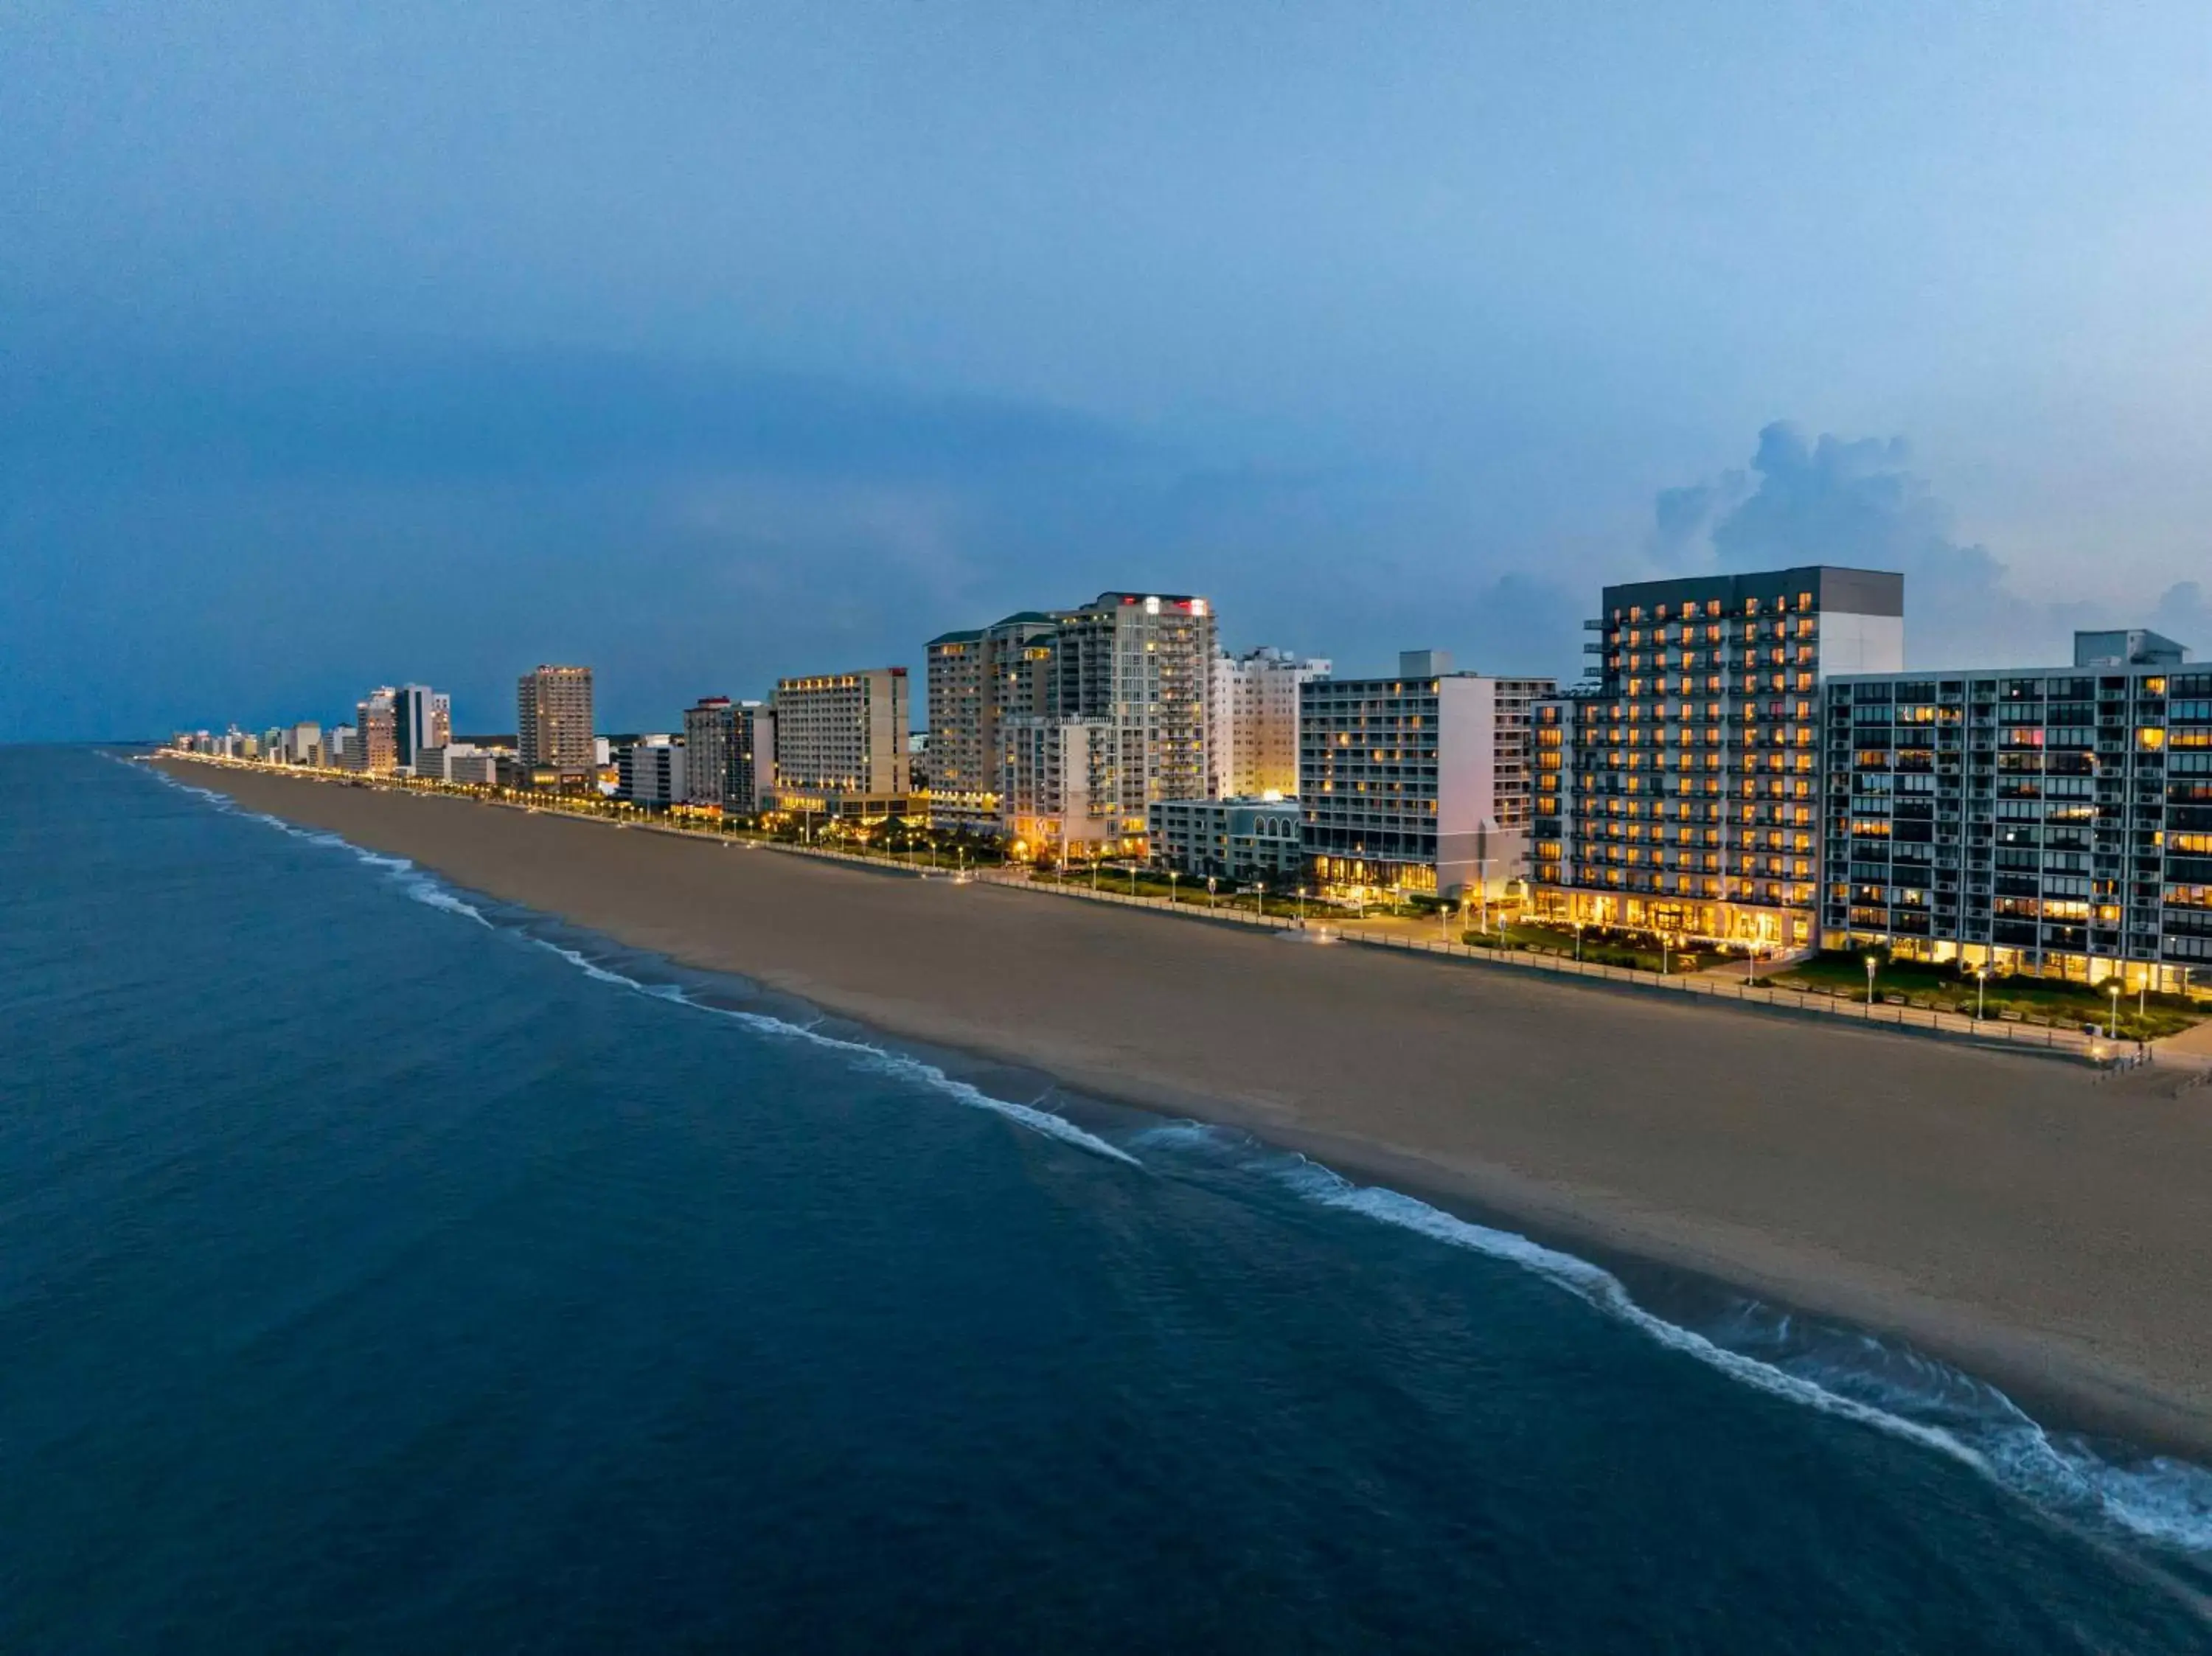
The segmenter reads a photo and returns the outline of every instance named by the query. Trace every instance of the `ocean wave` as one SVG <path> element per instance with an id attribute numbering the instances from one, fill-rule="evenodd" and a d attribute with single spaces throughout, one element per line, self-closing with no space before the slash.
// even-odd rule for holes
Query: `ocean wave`
<path id="1" fill-rule="evenodd" d="M 408 897 L 441 911 L 459 914 L 489 929 L 491 922 L 475 907 L 436 877 L 419 869 L 410 858 L 371 851 L 330 831 L 305 828 L 270 813 L 246 810 L 228 796 L 180 781 L 156 769 L 147 773 L 166 785 L 202 798 L 227 814 L 268 826 L 293 838 L 321 847 L 346 850 L 363 864 L 391 876 Z"/>
<path id="2" fill-rule="evenodd" d="M 800 1040 L 846 1055 L 862 1068 L 926 1087 L 972 1107 L 996 1113 L 1032 1131 L 1112 1161 L 1137 1168 L 1143 1165 L 1138 1157 L 1059 1115 L 1034 1105 L 997 1097 L 921 1059 L 861 1040 L 826 1034 L 817 1028 L 768 1014 L 714 1005 L 695 997 L 678 985 L 647 983 L 603 966 L 581 952 L 540 937 L 531 940 L 570 962 L 591 978 L 736 1022 L 772 1038 Z"/>
<path id="3" fill-rule="evenodd" d="M 1194 1121 L 1166 1122 L 1133 1136 L 1126 1149 L 1039 1106 L 996 1097 L 922 1059 L 764 1013 L 713 1005 L 676 985 L 649 983 L 605 967 L 580 950 L 535 936 L 529 937 L 596 980 L 739 1022 L 772 1038 L 800 1040 L 841 1053 L 863 1067 L 919 1085 L 1103 1158 L 1137 1168 L 1146 1164 L 1133 1149 L 1231 1157 L 1303 1199 L 1485 1255 L 1527 1271 L 1671 1349 L 1757 1391 L 1886 1433 L 1954 1459 L 2054 1515 L 2197 1555 L 2212 1554 L 2212 1469 L 2167 1456 L 2114 1460 L 2080 1437 L 2049 1432 L 1999 1390 L 1923 1354 L 1860 1331 L 1840 1330 L 1748 1301 L 1709 1333 L 1672 1322 L 1639 1304 L 1622 1282 L 1601 1266 L 1513 1233 L 1462 1219 L 1398 1191 L 1357 1184 L 1297 1153 L 1273 1149 L 1241 1132 Z M 481 911 L 409 860 L 368 851 L 339 836 L 242 810 L 228 796 L 142 768 L 169 786 L 313 844 L 349 851 L 364 864 L 383 870 L 410 898 L 496 930 Z"/>
<path id="4" fill-rule="evenodd" d="M 1131 1141 L 1143 1149 L 1231 1157 L 1306 1201 L 1410 1231 L 1520 1267 L 1740 1384 L 1935 1450 L 1970 1467 L 2010 1493 L 2071 1522 L 2199 1555 L 2212 1553 L 2212 1470 L 2172 1457 L 2112 1459 L 2083 1438 L 2048 1431 L 1998 1389 L 1911 1348 L 1743 1301 L 1710 1333 L 1669 1321 L 1639 1304 L 1623 1283 L 1603 1267 L 1511 1232 L 1465 1220 L 1401 1192 L 1355 1183 L 1297 1153 L 1274 1149 L 1235 1130 L 1180 1121 L 1146 1131 Z"/>
<path id="5" fill-rule="evenodd" d="M 530 940 L 562 957 L 594 980 L 720 1016 L 737 1019 L 763 1034 L 780 1038 L 801 1040 L 845 1054 L 863 1066 L 930 1089 L 965 1105 L 999 1114 L 1030 1130 L 1104 1158 L 1131 1166 L 1142 1166 L 1135 1156 L 1060 1116 L 1032 1104 L 998 1098 L 926 1062 L 864 1041 L 836 1036 L 765 1014 L 716 1006 L 695 998 L 678 986 L 649 984 L 601 966 L 581 952 L 538 937 Z M 227 795 L 188 785 L 156 770 L 150 773 L 167 785 L 202 798 L 228 813 L 258 822 L 309 843 L 346 849 L 364 864 L 384 870 L 413 899 L 447 912 L 461 914 L 489 929 L 500 929 L 455 891 L 407 859 L 368 850 L 333 833 L 303 828 L 270 814 L 245 810 Z"/>

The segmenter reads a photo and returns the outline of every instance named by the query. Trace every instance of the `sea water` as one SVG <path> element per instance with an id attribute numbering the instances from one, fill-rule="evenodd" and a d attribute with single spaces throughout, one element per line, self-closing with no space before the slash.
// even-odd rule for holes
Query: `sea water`
<path id="1" fill-rule="evenodd" d="M 1720 1294 L 1673 1293 L 1225 1131 L 1066 1098 L 1043 1078 L 970 1068 L 443 884 L 405 862 L 254 816 L 108 755 L 0 749 L 0 1651 L 803 1651 L 2159 1652 L 2212 1649 L 2212 1479 L 2197 1467 L 2047 1430 L 1990 1388 L 1896 1344 Z"/>

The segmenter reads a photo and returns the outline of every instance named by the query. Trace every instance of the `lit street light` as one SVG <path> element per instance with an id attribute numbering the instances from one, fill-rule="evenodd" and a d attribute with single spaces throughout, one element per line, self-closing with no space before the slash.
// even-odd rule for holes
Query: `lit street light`
<path id="1" fill-rule="evenodd" d="M 1875 1002 L 1875 987 L 1877 966 L 1877 957 L 1869 952 L 1864 958 L 1868 984 L 1867 998 L 1868 1016 L 1870 1020 L 1872 1008 Z"/>
<path id="2" fill-rule="evenodd" d="M 1985 1019 L 1985 1002 L 1986 983 L 1990 969 L 1984 965 L 1977 968 L 1975 974 L 1978 984 L 1978 991 L 1976 1019 L 1978 1022 Z"/>

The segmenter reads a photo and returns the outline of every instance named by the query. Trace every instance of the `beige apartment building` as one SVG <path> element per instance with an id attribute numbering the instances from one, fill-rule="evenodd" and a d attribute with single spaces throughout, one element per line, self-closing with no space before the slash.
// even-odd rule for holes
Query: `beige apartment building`
<path id="1" fill-rule="evenodd" d="M 594 772 L 599 761 L 594 736 L 593 674 L 591 667 L 543 664 L 519 680 L 517 713 L 518 758 L 524 770 L 550 769 L 568 776 L 582 776 Z"/>
<path id="2" fill-rule="evenodd" d="M 774 695 L 775 806 L 783 811 L 867 818 L 907 815 L 912 809 L 908 732 L 910 697 L 908 673 L 903 666 L 779 679 Z"/>
<path id="3" fill-rule="evenodd" d="M 1300 688 L 1310 679 L 1326 677 L 1332 669 L 1329 660 L 1301 658 L 1279 649 L 1263 646 L 1237 657 L 1218 652 L 1212 662 L 1207 754 L 1210 798 L 1250 799 L 1295 794 L 1298 787 Z"/>

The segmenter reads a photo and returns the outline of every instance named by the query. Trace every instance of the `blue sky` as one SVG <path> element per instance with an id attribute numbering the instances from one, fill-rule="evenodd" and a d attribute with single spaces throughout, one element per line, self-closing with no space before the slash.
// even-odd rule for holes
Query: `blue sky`
<path id="1" fill-rule="evenodd" d="M 780 673 L 919 659 L 931 634 L 1125 585 L 1213 595 L 1232 644 L 1282 643 L 1358 668 L 1424 644 L 1502 670 L 1578 671 L 1578 622 L 1602 582 L 1676 570 L 1822 558 L 1905 568 L 1916 660 L 2058 659 L 2074 623 L 2148 620 L 2211 652 L 2212 15 L 2201 5 L 192 5 L 16 0 L 0 32 L 0 739 L 95 737 L 338 713 L 371 682 L 415 677 L 453 688 L 465 727 L 504 727 L 515 672 L 543 658 L 592 661 L 610 725 L 664 726 L 698 693 L 758 694 Z"/>

